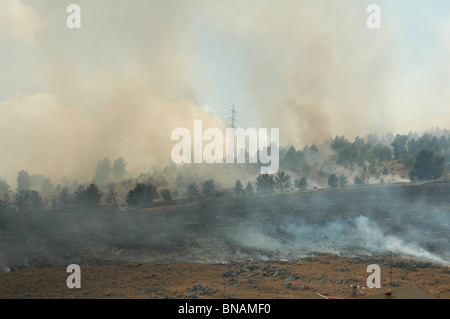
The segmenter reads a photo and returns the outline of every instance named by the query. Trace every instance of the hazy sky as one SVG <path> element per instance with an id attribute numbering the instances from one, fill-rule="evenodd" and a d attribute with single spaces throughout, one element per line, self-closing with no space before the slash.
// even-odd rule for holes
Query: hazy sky
<path id="1" fill-rule="evenodd" d="M 229 1 L 183 0 L 176 1 L 62 0 L 0 0 L 0 176 L 15 177 L 20 168 L 52 176 L 89 176 L 98 160 L 103 157 L 125 157 L 131 170 L 149 170 L 152 164 L 166 161 L 170 156 L 170 132 L 181 125 L 192 129 L 193 119 L 202 119 L 209 125 L 222 128 L 228 125 L 229 110 L 234 103 L 238 111 L 238 126 L 279 127 L 281 141 L 301 145 L 315 143 L 327 137 L 342 133 L 352 138 L 372 131 L 400 133 L 419 131 L 433 127 L 450 128 L 450 3 L 446 0 L 393 0 L 386 1 L 338 0 L 334 1 L 266 0 Z M 371 3 L 380 4 L 382 11 L 382 29 L 371 30 L 366 27 L 366 7 Z M 81 6 L 81 29 L 68 29 L 66 7 L 73 2 Z"/>

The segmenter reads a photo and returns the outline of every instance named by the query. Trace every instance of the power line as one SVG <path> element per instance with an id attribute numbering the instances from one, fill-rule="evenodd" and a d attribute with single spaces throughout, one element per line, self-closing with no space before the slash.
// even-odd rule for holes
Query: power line
<path id="1" fill-rule="evenodd" d="M 230 127 L 234 129 L 236 128 L 235 126 L 236 120 L 237 122 L 235 115 L 236 114 L 238 113 L 235 111 L 235 107 L 233 103 L 233 108 L 230 110 L 232 115 L 230 118 L 231 120 L 231 125 Z"/>

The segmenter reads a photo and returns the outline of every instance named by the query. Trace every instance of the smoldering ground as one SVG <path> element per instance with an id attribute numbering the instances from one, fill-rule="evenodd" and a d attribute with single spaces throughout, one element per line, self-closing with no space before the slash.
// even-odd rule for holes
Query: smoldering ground
<path id="1" fill-rule="evenodd" d="M 449 230 L 450 220 L 448 194 L 450 187 L 449 183 L 430 183 L 418 185 L 386 185 L 311 192 L 289 193 L 269 195 L 235 196 L 179 201 L 146 209 L 111 211 L 97 209 L 19 213 L 2 216 L 0 224 L 0 264 L 9 267 L 79 264 L 94 264 L 116 262 L 170 262 L 225 263 L 238 261 L 293 260 L 317 253 L 328 253 L 345 256 L 378 255 L 388 255 L 392 252 L 397 255 L 440 264 L 448 264 L 450 259 L 450 239 Z"/>

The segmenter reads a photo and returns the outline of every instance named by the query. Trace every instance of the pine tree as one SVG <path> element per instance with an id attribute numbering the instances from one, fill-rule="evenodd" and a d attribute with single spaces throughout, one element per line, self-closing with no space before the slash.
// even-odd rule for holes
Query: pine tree
<path id="1" fill-rule="evenodd" d="M 242 195 L 244 191 L 243 186 L 240 180 L 238 179 L 235 184 L 233 188 L 235 193 L 235 194 L 240 195 Z"/>

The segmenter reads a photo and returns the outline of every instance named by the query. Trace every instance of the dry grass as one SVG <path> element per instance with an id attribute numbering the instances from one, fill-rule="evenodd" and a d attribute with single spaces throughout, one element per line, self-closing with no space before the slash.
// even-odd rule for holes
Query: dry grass
<path id="1" fill-rule="evenodd" d="M 318 293 L 347 298 L 351 296 L 350 284 L 366 287 L 367 274 L 366 269 L 369 264 L 378 262 L 381 268 L 382 288 L 358 290 L 368 295 L 390 290 L 389 257 L 348 258 L 326 255 L 289 262 L 243 263 L 224 265 L 192 264 L 174 264 L 156 263 L 152 264 L 130 263 L 113 265 L 81 266 L 82 289 L 69 289 L 66 285 L 67 274 L 65 267 L 52 267 L 16 270 L 0 274 L 0 298 L 85 298 L 90 299 L 125 298 L 129 299 L 166 298 L 188 299 L 197 298 L 205 298 L 222 299 L 226 298 L 271 299 L 305 299 L 312 298 Z M 394 258 L 393 281 L 398 286 L 416 284 L 424 288 L 439 298 L 450 299 L 450 271 L 445 267 Z"/>

